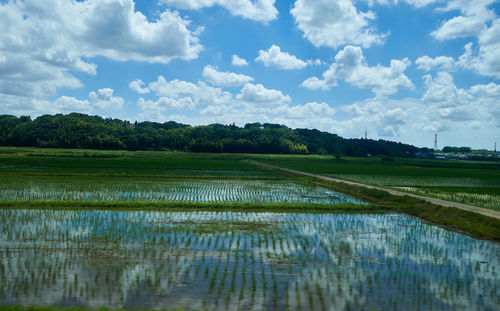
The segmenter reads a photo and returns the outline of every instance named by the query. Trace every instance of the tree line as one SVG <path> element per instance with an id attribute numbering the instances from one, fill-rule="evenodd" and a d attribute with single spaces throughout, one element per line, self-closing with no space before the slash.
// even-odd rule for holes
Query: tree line
<path id="1" fill-rule="evenodd" d="M 0 115 L 0 145 L 5 146 L 63 148 L 134 150 L 169 150 L 199 152 L 305 154 L 325 154 L 355 156 L 379 155 L 392 156 L 411 156 L 421 150 L 415 146 L 383 140 L 357 139 L 345 139 L 335 134 L 312 129 L 291 129 L 283 125 L 266 123 L 252 123 L 242 126 L 215 124 L 199 126 L 192 126 L 171 121 L 163 123 L 149 122 L 132 122 L 77 113 L 44 115 L 33 120 L 26 116 L 19 117 L 8 115 Z"/>

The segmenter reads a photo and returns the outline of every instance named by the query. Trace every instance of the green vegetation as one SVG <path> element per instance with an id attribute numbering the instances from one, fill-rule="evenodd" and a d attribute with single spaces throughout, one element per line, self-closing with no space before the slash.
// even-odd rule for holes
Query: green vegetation
<path id="1" fill-rule="evenodd" d="M 500 210 L 500 164 L 489 162 L 449 160 L 442 159 L 438 160 L 402 158 L 395 158 L 391 161 L 384 161 L 380 158 L 375 157 L 369 158 L 343 158 L 339 160 L 329 156 L 315 156 L 269 155 L 260 157 L 258 161 L 293 169 L 329 176 L 351 181 L 395 189 L 461 203 L 474 205 L 495 210 Z"/>
<path id="2" fill-rule="evenodd" d="M 5 207 L 50 208 L 70 208 L 157 209 L 166 208 L 189 209 L 210 209 L 294 211 L 350 211 L 357 212 L 395 210 L 407 213 L 484 238 L 500 240 L 499 222 L 467 212 L 437 207 L 415 199 L 388 196 L 380 192 L 324 183 L 316 184 L 314 179 L 283 175 L 283 173 L 259 168 L 247 161 L 254 160 L 284 167 L 328 175 L 361 182 L 389 187 L 412 187 L 414 191 L 428 191 L 427 195 L 439 197 L 447 195 L 446 199 L 497 209 L 498 194 L 500 187 L 500 164 L 468 161 L 395 158 L 391 161 L 383 161 L 379 158 L 361 158 L 308 155 L 209 154 L 173 152 L 80 150 L 1 147 L 0 152 L 0 182 L 4 200 L 0 204 Z M 304 189 L 316 191 L 325 187 L 356 197 L 372 205 L 349 204 L 349 201 L 335 201 L 333 196 L 323 195 L 307 198 L 307 193 L 298 192 L 294 189 Z M 214 189 L 220 193 L 229 192 L 237 195 L 205 202 L 195 194 L 202 189 Z M 176 202 L 165 202 L 167 189 L 173 186 L 185 192 Z M 255 199 L 269 190 L 276 191 L 282 196 L 269 195 L 270 200 Z M 480 196 L 466 198 L 453 194 L 473 191 Z M 298 199 L 287 202 L 283 202 L 284 195 Z M 231 189 L 233 185 L 240 189 L 236 191 Z M 293 186 L 286 191 L 280 188 Z"/>
<path id="3" fill-rule="evenodd" d="M 64 311 L 67 306 L 79 311 L 101 308 L 154 309 L 169 306 L 199 310 L 236 308 L 317 310 L 332 306 L 336 309 L 402 309 L 410 304 L 422 309 L 492 309 L 498 299 L 498 285 L 490 282 L 497 279 L 500 251 L 498 243 L 469 238 L 463 232 L 478 238 L 500 241 L 500 221 L 466 211 L 436 206 L 414 198 L 393 196 L 385 192 L 319 180 L 257 167 L 250 160 L 393 187 L 410 187 L 454 194 L 456 189 L 475 191 L 479 195 L 498 195 L 498 165 L 493 163 L 423 160 L 404 158 L 360 158 L 308 155 L 207 154 L 158 151 L 121 151 L 52 149 L 1 147 L 0 152 L 0 304 L 48 306 L 44 307 L 0 307 L 0 311 Z"/>
<path id="4" fill-rule="evenodd" d="M 241 127 L 216 124 L 194 127 L 170 121 L 162 124 L 151 122 L 132 123 L 115 119 L 104 119 L 98 116 L 91 116 L 83 114 L 72 113 L 67 115 L 45 115 L 32 120 L 28 117 L 18 117 L 7 115 L 0 115 L 0 146 L 48 147 L 53 148 L 80 148 L 130 150 L 169 150 L 203 152 L 248 153 L 312 154 L 341 154 L 355 156 L 378 155 L 409 156 L 421 150 L 410 145 L 381 140 L 353 139 L 345 139 L 336 135 L 316 130 L 302 129 L 293 130 L 283 125 L 252 123 Z"/>

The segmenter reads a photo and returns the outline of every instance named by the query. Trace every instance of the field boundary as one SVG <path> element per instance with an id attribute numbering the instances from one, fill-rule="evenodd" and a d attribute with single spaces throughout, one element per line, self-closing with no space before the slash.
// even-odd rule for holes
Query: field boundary
<path id="1" fill-rule="evenodd" d="M 399 196 L 409 196 L 415 198 L 437 205 L 447 207 L 451 207 L 480 214 L 500 220 L 500 212 L 466 204 L 448 201 L 405 192 L 364 184 L 358 182 L 354 182 L 332 177 L 316 174 L 306 172 L 272 165 L 251 160 L 247 162 L 261 167 L 271 169 L 275 169 L 294 174 L 307 176 L 333 182 L 341 183 L 353 186 L 384 191 L 392 195 Z"/>

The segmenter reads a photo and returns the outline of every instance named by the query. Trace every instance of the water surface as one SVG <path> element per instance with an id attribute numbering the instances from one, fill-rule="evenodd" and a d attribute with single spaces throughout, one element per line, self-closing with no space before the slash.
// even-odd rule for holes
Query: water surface
<path id="1" fill-rule="evenodd" d="M 500 279 L 497 274 L 500 266 L 500 246 L 496 243 L 478 240 L 423 223 L 417 219 L 401 215 L 309 214 L 211 212 L 168 212 L 0 210 L 0 305 L 49 305 L 103 307 L 135 309 L 140 308 L 183 307 L 187 309 L 242 310 L 294 309 L 299 310 L 496 310 L 500 302 Z"/>

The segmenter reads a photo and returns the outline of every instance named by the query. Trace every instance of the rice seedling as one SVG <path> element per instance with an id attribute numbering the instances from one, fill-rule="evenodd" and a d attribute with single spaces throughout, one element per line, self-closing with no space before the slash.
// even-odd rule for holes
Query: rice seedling
<path id="1" fill-rule="evenodd" d="M 371 215 L 335 214 L 288 214 L 220 212 L 85 211 L 57 210 L 0 210 L 0 305 L 83 305 L 93 308 L 130 308 L 132 300 L 139 304 L 147 301 L 153 309 L 166 305 L 199 309 L 229 310 L 234 309 L 299 309 L 303 310 L 374 309 L 406 309 L 410 308 L 450 310 L 476 308 L 493 311 L 500 301 L 498 272 L 500 248 L 496 243 L 478 240 L 423 223 L 415 218 L 393 214 Z M 222 225 L 232 230 L 219 230 Z"/>
<path id="2" fill-rule="evenodd" d="M 176 178 L 163 180 L 143 178 L 134 179 L 126 178 L 116 178 L 112 179 L 89 177 L 73 180 L 69 184 L 67 177 L 53 176 L 47 177 L 17 176 L 13 178 L 8 178 L 0 180 L 0 200 L 8 201 L 15 200 L 24 201 L 43 200 L 98 202 L 125 201 L 136 202 L 140 201 L 157 202 L 244 202 L 281 203 L 285 202 L 300 203 L 312 203 L 337 204 L 348 203 L 363 204 L 362 202 L 352 197 L 325 188 L 303 184 L 288 180 L 231 179 L 180 179 Z"/>

